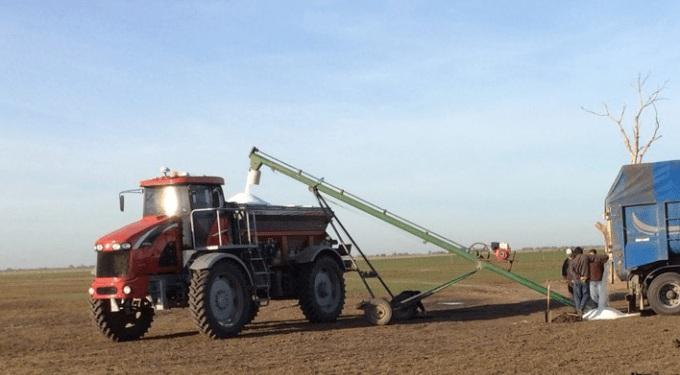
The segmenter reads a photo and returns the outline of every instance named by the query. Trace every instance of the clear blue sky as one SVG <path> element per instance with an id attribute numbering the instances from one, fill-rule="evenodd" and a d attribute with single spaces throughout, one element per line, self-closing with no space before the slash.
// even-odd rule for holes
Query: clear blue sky
<path id="1" fill-rule="evenodd" d="M 417 2 L 182 2 L 2 1 L 0 11 L 0 268 L 94 264 L 93 243 L 99 236 L 137 218 L 141 211 L 117 212 L 117 191 L 137 186 L 139 180 L 157 175 L 161 164 L 195 173 L 225 176 L 229 195 L 242 190 L 248 165 L 247 153 L 253 145 L 462 242 L 505 240 L 516 246 L 595 244 L 601 241 L 592 224 L 601 217 L 603 199 L 620 166 L 628 160 L 615 127 L 578 109 L 582 105 L 596 107 L 604 100 L 615 106 L 634 100 L 631 84 L 639 72 L 652 72 L 651 85 L 670 79 L 665 101 L 660 106 L 663 138 L 648 154 L 648 160 L 677 159 L 680 134 L 677 127 L 680 73 L 680 7 L 677 2 Z M 343 208 L 336 209 L 369 252 L 431 249 L 395 230 Z M 266 170 L 256 194 L 273 203 L 313 203 L 304 187 Z"/>

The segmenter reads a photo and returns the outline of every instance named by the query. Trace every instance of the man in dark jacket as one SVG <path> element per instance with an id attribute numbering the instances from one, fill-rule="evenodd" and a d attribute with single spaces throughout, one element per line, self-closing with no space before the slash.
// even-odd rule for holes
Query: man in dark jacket
<path id="1" fill-rule="evenodd" d="M 573 258 L 572 249 L 567 247 L 566 252 L 567 258 L 564 259 L 562 266 L 562 278 L 567 282 L 568 288 L 568 292 L 573 295 L 573 291 L 572 278 L 570 277 L 569 268 L 569 264 Z"/>
<path id="2" fill-rule="evenodd" d="M 580 318 L 583 314 L 583 310 L 590 299 L 589 290 L 589 283 L 588 283 L 590 271 L 589 265 L 590 259 L 587 254 L 583 254 L 583 249 L 580 247 L 575 247 L 573 251 L 574 258 L 569 264 L 569 270 L 572 274 L 573 280 L 573 290 L 574 303 L 577 313 Z"/>
<path id="3" fill-rule="evenodd" d="M 600 301 L 601 298 L 600 293 L 604 270 L 604 266 L 609 259 L 608 255 L 598 255 L 596 249 L 591 249 L 588 255 L 590 259 L 589 270 L 590 274 L 589 283 L 589 290 L 591 299 L 600 307 L 600 302 L 604 303 L 604 300 Z"/>

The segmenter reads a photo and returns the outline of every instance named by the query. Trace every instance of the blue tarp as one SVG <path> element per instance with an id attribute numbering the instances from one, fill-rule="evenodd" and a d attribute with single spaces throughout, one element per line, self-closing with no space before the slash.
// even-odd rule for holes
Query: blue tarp
<path id="1" fill-rule="evenodd" d="M 622 167 L 617 178 L 606 199 L 606 206 L 623 205 L 627 206 L 638 204 L 653 203 L 661 201 L 680 200 L 680 160 L 674 160 L 652 163 L 648 163 L 633 165 L 626 165 Z"/>

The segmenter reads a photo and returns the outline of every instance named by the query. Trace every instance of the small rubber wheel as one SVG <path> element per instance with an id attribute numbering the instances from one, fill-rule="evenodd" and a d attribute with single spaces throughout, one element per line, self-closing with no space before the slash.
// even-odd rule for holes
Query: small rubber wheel
<path id="1" fill-rule="evenodd" d="M 680 274 L 673 272 L 667 272 L 655 277 L 652 281 L 647 292 L 647 297 L 650 305 L 657 314 L 670 315 L 680 314 Z"/>
<path id="2" fill-rule="evenodd" d="M 364 315 L 368 322 L 374 325 L 385 325 L 389 323 L 392 317 L 392 309 L 390 303 L 386 300 L 382 298 L 377 298 L 375 299 L 371 299 L 364 308 Z"/>

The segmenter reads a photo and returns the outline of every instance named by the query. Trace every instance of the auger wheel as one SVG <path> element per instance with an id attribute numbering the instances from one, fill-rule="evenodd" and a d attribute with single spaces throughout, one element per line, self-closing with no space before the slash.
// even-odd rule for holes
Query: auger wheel
<path id="1" fill-rule="evenodd" d="M 117 342 L 135 340 L 144 336 L 150 327 L 152 323 L 155 311 L 147 299 L 136 300 L 116 300 L 120 311 L 112 311 L 111 306 L 111 301 L 108 299 L 98 299 L 90 301 L 94 321 L 100 332 L 110 339 Z"/>
<path id="2" fill-rule="evenodd" d="M 387 325 L 391 321 L 393 314 L 392 308 L 390 303 L 386 299 L 380 298 L 375 298 L 370 300 L 363 306 L 364 312 L 365 317 L 368 322 L 374 325 Z"/>

